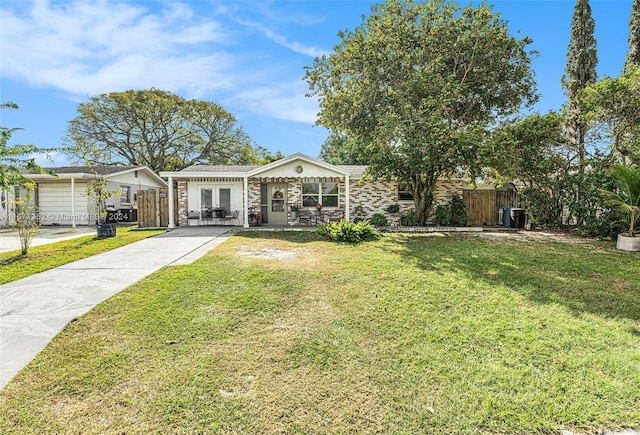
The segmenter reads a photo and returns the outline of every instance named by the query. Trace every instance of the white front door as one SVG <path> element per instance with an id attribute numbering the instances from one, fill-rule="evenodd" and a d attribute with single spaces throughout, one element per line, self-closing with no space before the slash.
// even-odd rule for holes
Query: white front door
<path id="1" fill-rule="evenodd" d="M 269 224 L 283 225 L 287 224 L 287 183 L 271 183 L 267 185 L 268 201 L 268 220 Z"/>

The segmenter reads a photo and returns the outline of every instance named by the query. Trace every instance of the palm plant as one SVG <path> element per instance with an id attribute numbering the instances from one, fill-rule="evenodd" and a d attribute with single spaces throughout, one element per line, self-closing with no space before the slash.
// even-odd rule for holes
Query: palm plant
<path id="1" fill-rule="evenodd" d="M 611 173 L 615 182 L 617 192 L 600 189 L 601 194 L 604 198 L 607 205 L 617 208 L 630 216 L 629 238 L 634 236 L 636 222 L 640 214 L 640 168 L 634 168 L 630 166 L 624 166 L 620 165 L 612 168 Z"/>

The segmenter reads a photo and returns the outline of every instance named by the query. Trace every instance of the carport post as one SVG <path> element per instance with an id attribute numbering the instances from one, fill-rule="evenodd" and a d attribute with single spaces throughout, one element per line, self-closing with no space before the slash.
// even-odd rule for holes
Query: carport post
<path id="1" fill-rule="evenodd" d="M 75 178 L 71 177 L 71 215 L 72 227 L 75 228 L 76 226 L 76 214 L 75 193 Z"/>
<path id="2" fill-rule="evenodd" d="M 245 176 L 243 180 L 244 199 L 243 222 L 244 220 L 243 227 L 245 228 L 249 228 L 248 213 L 248 177 Z"/>
<path id="3" fill-rule="evenodd" d="M 344 217 L 347 221 L 350 220 L 350 180 L 349 175 L 345 175 L 345 215 Z"/>
<path id="4" fill-rule="evenodd" d="M 168 228 L 171 229 L 175 228 L 174 215 L 174 200 L 173 181 L 173 177 L 169 175 L 168 180 L 168 191 L 169 213 Z"/>

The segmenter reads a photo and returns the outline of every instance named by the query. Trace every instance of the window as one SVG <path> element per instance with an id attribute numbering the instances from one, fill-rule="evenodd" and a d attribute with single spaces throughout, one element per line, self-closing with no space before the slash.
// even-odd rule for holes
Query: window
<path id="1" fill-rule="evenodd" d="M 123 205 L 130 205 L 131 203 L 131 190 L 130 186 L 120 186 L 120 204 Z"/>
<path id="2" fill-rule="evenodd" d="M 337 182 L 321 182 L 316 183 L 302 183 L 302 203 L 303 207 L 314 207 L 319 203 L 326 207 L 338 207 L 338 196 L 339 190 Z"/>
<path id="3" fill-rule="evenodd" d="M 407 184 L 398 184 L 398 200 L 401 201 L 408 201 L 413 200 L 413 196 L 412 193 Z"/>

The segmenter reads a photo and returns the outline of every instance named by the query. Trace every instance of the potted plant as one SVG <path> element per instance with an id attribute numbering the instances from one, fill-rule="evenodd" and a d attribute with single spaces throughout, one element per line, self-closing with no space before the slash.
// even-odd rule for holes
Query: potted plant
<path id="1" fill-rule="evenodd" d="M 629 231 L 618 235 L 617 244 L 617 249 L 628 251 L 640 251 L 640 234 L 637 234 L 635 227 L 637 220 L 640 215 L 640 168 L 619 165 L 612 168 L 611 172 L 617 191 L 610 191 L 603 189 L 599 189 L 607 205 L 617 208 L 628 215 L 630 222 Z"/>
<path id="2" fill-rule="evenodd" d="M 297 217 L 297 214 L 299 210 L 299 206 L 296 204 L 290 204 L 290 209 L 291 217 L 294 221 Z"/>

